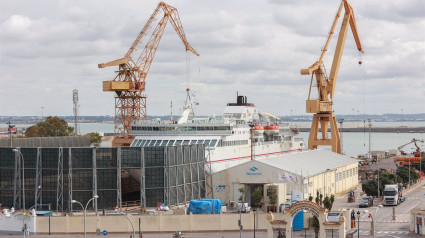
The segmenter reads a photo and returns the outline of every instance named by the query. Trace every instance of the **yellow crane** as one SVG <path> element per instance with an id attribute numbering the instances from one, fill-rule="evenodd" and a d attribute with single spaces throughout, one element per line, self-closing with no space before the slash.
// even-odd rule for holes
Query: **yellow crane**
<path id="1" fill-rule="evenodd" d="M 364 54 L 359 38 L 353 9 L 347 0 L 342 0 L 332 25 L 325 45 L 320 56 L 319 60 L 306 69 L 301 69 L 301 75 L 311 75 L 311 79 L 308 97 L 306 101 L 306 112 L 314 114 L 309 136 L 308 145 L 308 149 L 315 149 L 320 145 L 332 146 L 332 152 L 341 153 L 340 138 L 335 117 L 332 109 L 334 92 L 340 64 L 345 43 L 349 23 L 357 46 L 357 49 Z M 329 77 L 327 76 L 323 62 L 323 58 L 328 46 L 343 8 L 345 9 L 344 17 L 342 22 L 336 47 Z M 317 87 L 318 93 L 318 99 L 310 99 L 312 87 Z M 322 137 L 319 138 L 319 122 L 321 127 Z M 331 138 L 328 138 L 328 130 L 330 124 Z M 316 80 L 315 84 L 313 84 L 313 76 L 315 76 Z"/>
<path id="2" fill-rule="evenodd" d="M 160 41 L 167 23 L 170 22 L 186 47 L 186 51 L 189 51 L 198 56 L 200 55 L 190 46 L 186 39 L 177 9 L 161 1 L 124 57 L 107 63 L 102 63 L 97 66 L 101 68 L 113 66 L 118 66 L 117 74 L 113 81 L 103 81 L 103 91 L 111 91 L 115 92 L 115 118 L 114 122 L 115 126 L 114 130 L 115 136 L 112 146 L 129 146 L 134 138 L 130 135 L 131 129 L 131 124 L 136 120 L 141 118 L 145 119 L 147 115 L 146 112 L 146 95 L 141 94 L 145 90 L 146 82 L 146 78 L 155 55 Z M 136 50 L 152 26 L 155 21 L 157 16 L 162 11 L 163 15 L 157 24 L 142 50 L 141 54 L 133 58 L 132 55 Z"/>

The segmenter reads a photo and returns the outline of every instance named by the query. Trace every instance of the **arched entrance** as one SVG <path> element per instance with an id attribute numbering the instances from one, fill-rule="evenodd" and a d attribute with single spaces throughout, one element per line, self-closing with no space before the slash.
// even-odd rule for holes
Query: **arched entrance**
<path id="1" fill-rule="evenodd" d="M 320 233 L 324 233 L 322 224 L 326 218 L 326 209 L 321 207 L 317 204 L 313 202 L 307 201 L 300 201 L 285 210 L 285 220 L 288 220 L 290 226 L 287 226 L 286 233 L 286 237 L 303 237 L 307 235 L 310 237 L 320 237 Z M 309 224 L 302 224 L 306 222 Z M 305 220 L 304 218 L 309 218 Z M 300 219 L 303 219 L 301 222 Z"/>

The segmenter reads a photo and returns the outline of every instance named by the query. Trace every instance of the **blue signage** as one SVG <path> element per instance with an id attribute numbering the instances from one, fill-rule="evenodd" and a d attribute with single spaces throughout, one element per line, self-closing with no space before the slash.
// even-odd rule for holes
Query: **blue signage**
<path id="1" fill-rule="evenodd" d="M 249 168 L 249 172 L 248 172 L 245 174 L 250 176 L 253 175 L 262 175 L 262 173 L 257 171 L 259 171 L 259 170 L 258 168 L 254 166 L 254 167 Z"/>
<path id="2" fill-rule="evenodd" d="M 103 232 L 104 237 L 105 236 L 107 235 L 107 231 L 105 229 Z"/>

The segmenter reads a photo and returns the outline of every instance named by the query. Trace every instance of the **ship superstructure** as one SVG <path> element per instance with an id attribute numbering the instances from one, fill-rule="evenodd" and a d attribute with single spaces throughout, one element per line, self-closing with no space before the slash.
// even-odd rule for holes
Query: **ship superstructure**
<path id="1" fill-rule="evenodd" d="M 186 100 L 182 115 L 177 121 L 173 120 L 164 121 L 159 119 L 138 121 L 132 125 L 132 134 L 136 137 L 130 146 L 134 147 L 149 146 L 175 146 L 193 144 L 205 144 L 206 150 L 206 156 L 207 170 L 212 173 L 228 168 L 255 158 L 274 155 L 304 149 L 304 143 L 301 138 L 295 138 L 294 133 L 289 127 L 289 123 L 279 123 L 278 118 L 266 113 L 259 112 L 253 103 L 247 103 L 247 96 L 237 96 L 237 103 L 228 103 L 222 116 L 218 117 L 213 115 L 209 117 L 189 117 L 193 109 L 188 90 L 188 96 Z"/>

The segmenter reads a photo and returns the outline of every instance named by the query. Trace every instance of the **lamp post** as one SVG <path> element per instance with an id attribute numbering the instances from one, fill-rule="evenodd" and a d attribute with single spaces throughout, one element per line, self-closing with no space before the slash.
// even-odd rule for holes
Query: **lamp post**
<path id="1" fill-rule="evenodd" d="M 135 238 L 135 231 L 134 226 L 132 222 L 128 217 L 126 213 L 122 212 L 117 209 L 115 209 L 115 211 L 125 216 L 130 223 L 132 227 L 133 231 L 133 236 L 131 237 Z"/>
<path id="2" fill-rule="evenodd" d="M 254 214 L 254 238 L 256 237 L 256 217 L 255 219 L 257 208 L 253 208 Z"/>
<path id="3" fill-rule="evenodd" d="M 359 221 L 360 215 L 360 211 L 358 211 L 357 214 L 358 221 L 357 228 L 358 238 L 359 238 L 359 231 L 360 225 Z"/>
<path id="4" fill-rule="evenodd" d="M 25 182 L 24 184 L 25 179 L 24 160 L 23 155 L 20 150 L 19 150 L 16 148 L 11 150 L 14 152 L 18 152 L 20 154 L 20 158 L 22 159 L 22 186 L 23 196 L 22 194 L 23 198 L 23 209 L 25 212 Z"/>
<path id="5" fill-rule="evenodd" d="M 87 203 L 85 207 L 79 202 L 75 200 L 70 201 L 73 203 L 76 203 L 80 205 L 82 207 L 84 215 L 84 237 L 86 238 L 86 210 L 88 206 L 88 205 L 93 199 L 97 199 L 99 197 L 98 195 L 94 195 Z"/>

